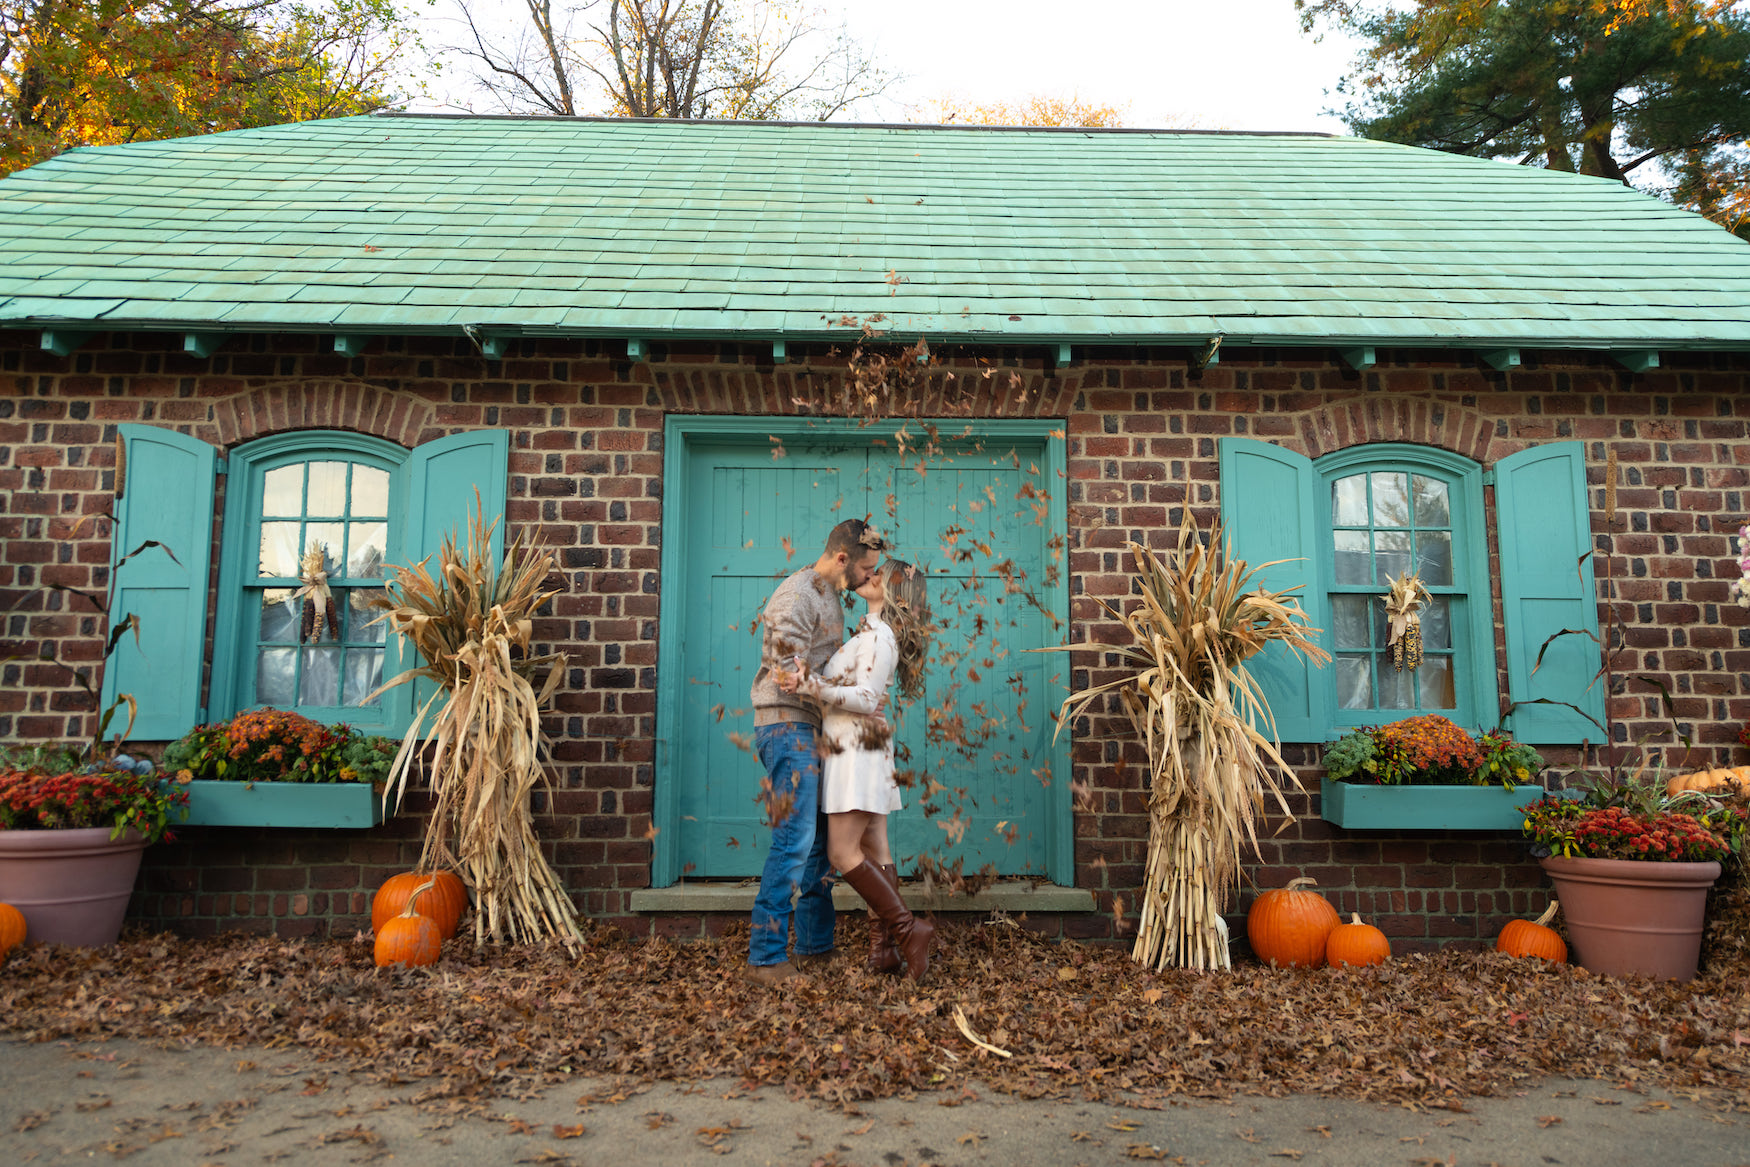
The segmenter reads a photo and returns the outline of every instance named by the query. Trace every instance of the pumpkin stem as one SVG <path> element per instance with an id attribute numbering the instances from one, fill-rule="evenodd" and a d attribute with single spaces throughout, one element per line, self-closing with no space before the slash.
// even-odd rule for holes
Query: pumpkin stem
<path id="1" fill-rule="evenodd" d="M 404 917 L 413 917 L 418 914 L 415 909 L 416 903 L 420 895 L 434 886 L 436 882 L 436 876 L 433 875 L 409 895 L 405 908 L 400 915 Z"/>
<path id="2" fill-rule="evenodd" d="M 1539 926 L 1547 926 L 1557 913 L 1559 908 L 1559 901 L 1552 899 L 1544 912 L 1536 919 L 1535 924 Z"/>
<path id="3" fill-rule="evenodd" d="M 1352 913 L 1351 925 L 1362 925 L 1364 922 L 1358 913 Z"/>
<path id="4" fill-rule="evenodd" d="M 1316 880 L 1310 877 L 1303 877 L 1292 879 L 1287 886 L 1287 890 L 1296 890 L 1303 887 L 1308 887 L 1317 886 Z"/>

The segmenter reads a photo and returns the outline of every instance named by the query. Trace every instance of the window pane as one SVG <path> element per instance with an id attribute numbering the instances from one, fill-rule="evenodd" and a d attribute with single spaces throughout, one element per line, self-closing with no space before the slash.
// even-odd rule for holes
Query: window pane
<path id="1" fill-rule="evenodd" d="M 1373 602 L 1371 597 L 1354 595 L 1332 595 L 1335 644 L 1338 649 L 1371 649 L 1373 642 L 1370 635 L 1368 609 Z"/>
<path id="2" fill-rule="evenodd" d="M 1416 535 L 1419 574 L 1424 583 L 1430 585 L 1451 585 L 1453 576 L 1451 534 L 1444 531 L 1420 531 Z"/>
<path id="3" fill-rule="evenodd" d="M 1415 707 L 1417 694 L 1416 683 L 1417 675 L 1415 671 L 1400 671 L 1393 665 L 1389 651 L 1378 656 L 1378 682 L 1380 693 L 1379 707 L 1383 709 L 1411 709 Z"/>
<path id="4" fill-rule="evenodd" d="M 1409 526 L 1410 511 L 1408 493 L 1408 474 L 1396 472 L 1376 472 L 1371 475 L 1373 492 L 1373 522 L 1375 526 L 1382 527 L 1404 528 Z"/>
<path id="5" fill-rule="evenodd" d="M 367 606 L 371 598 L 383 594 L 380 589 L 358 589 L 346 589 L 345 600 L 347 613 L 346 622 L 346 639 L 348 643 L 384 643 L 387 626 L 386 622 L 372 623 L 384 614 L 380 611 Z"/>
<path id="6" fill-rule="evenodd" d="M 1339 707 L 1346 709 L 1366 709 L 1372 707 L 1372 699 L 1370 669 L 1370 655 L 1338 655 L 1335 660 Z"/>
<path id="7" fill-rule="evenodd" d="M 345 516 L 345 511 L 348 462 L 312 462 L 308 464 L 309 472 L 307 500 L 304 513 L 308 516 L 329 518 Z"/>
<path id="8" fill-rule="evenodd" d="M 297 516 L 301 514 L 303 471 L 303 464 L 297 464 L 268 471 L 265 475 L 263 497 L 263 515 L 271 517 Z"/>
<path id="9" fill-rule="evenodd" d="M 299 604 L 292 600 L 292 589 L 268 589 L 262 593 L 258 638 L 260 642 L 292 644 L 298 642 Z"/>
<path id="10" fill-rule="evenodd" d="M 1443 481 L 1421 475 L 1416 475 L 1412 478 L 1415 504 L 1415 526 L 1420 527 L 1450 527 L 1450 509 L 1447 483 Z"/>
<path id="11" fill-rule="evenodd" d="M 352 480 L 350 513 L 352 517 L 364 518 L 386 516 L 388 512 L 389 474 L 386 470 L 354 463 Z"/>
<path id="12" fill-rule="evenodd" d="M 262 649 L 257 658 L 255 697 L 258 703 L 285 706 L 291 705 L 293 701 L 295 678 L 295 649 L 289 648 Z"/>
<path id="13" fill-rule="evenodd" d="M 363 699 L 382 682 L 383 650 L 379 649 L 349 650 L 346 657 L 344 704 L 355 707 L 364 703 Z M 382 701 L 380 696 L 369 702 L 369 707 L 378 707 Z"/>
<path id="14" fill-rule="evenodd" d="M 357 578 L 379 578 L 383 576 L 384 549 L 386 545 L 387 523 L 349 523 L 348 527 L 347 576 Z"/>
<path id="15" fill-rule="evenodd" d="M 1376 554 L 1375 567 L 1377 572 L 1376 581 L 1383 586 L 1388 578 L 1398 578 L 1411 567 L 1411 532 L 1407 531 L 1381 531 L 1376 533 Z"/>
<path id="16" fill-rule="evenodd" d="M 1456 709 L 1456 694 L 1451 657 L 1443 656 L 1424 657 L 1417 671 L 1421 706 L 1426 709 Z"/>
<path id="17" fill-rule="evenodd" d="M 303 648 L 303 669 L 298 695 L 298 705 L 334 706 L 339 704 L 339 675 L 341 652 L 339 648 Z"/>
<path id="18" fill-rule="evenodd" d="M 1364 527 L 1369 525 L 1366 495 L 1366 475 L 1353 475 L 1335 480 L 1332 485 L 1332 523 L 1338 527 Z"/>
<path id="19" fill-rule="evenodd" d="M 338 523 L 311 523 L 306 526 L 305 537 L 305 551 L 313 544 L 319 545 L 323 551 L 324 569 L 331 578 L 339 576 L 341 568 L 345 525 Z"/>
<path id="20" fill-rule="evenodd" d="M 1449 597 L 1438 596 L 1422 608 L 1422 627 L 1424 648 L 1431 651 L 1444 651 L 1452 649 Z"/>
<path id="21" fill-rule="evenodd" d="M 1368 543 L 1369 537 L 1366 531 L 1338 531 L 1334 533 L 1335 543 L 1335 579 L 1338 584 L 1369 584 L 1373 583 Z"/>
<path id="22" fill-rule="evenodd" d="M 262 577 L 296 577 L 299 573 L 298 569 L 299 553 L 298 547 L 299 523 L 295 522 L 262 522 L 261 527 L 258 573 Z"/>

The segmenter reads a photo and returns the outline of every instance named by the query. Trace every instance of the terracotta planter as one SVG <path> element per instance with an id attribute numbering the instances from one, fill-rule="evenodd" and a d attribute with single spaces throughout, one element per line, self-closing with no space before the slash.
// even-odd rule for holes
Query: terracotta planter
<path id="1" fill-rule="evenodd" d="M 113 943 L 118 938 L 146 844 L 142 835 L 131 830 L 112 842 L 109 827 L 56 830 L 0 830 L 0 900 L 16 906 L 27 920 L 26 942 L 48 942 L 90 947 Z"/>
<path id="2" fill-rule="evenodd" d="M 1577 965 L 1613 976 L 1639 975 L 1689 981 L 1697 971 L 1707 892 L 1722 870 L 1718 862 L 1686 863 L 1552 857 L 1539 860 L 1553 882 Z"/>

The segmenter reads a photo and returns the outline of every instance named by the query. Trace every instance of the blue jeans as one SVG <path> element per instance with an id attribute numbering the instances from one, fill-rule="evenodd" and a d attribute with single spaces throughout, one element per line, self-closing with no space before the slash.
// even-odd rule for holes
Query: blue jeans
<path id="1" fill-rule="evenodd" d="M 800 890 L 794 906 L 797 955 L 823 953 L 833 949 L 835 920 L 829 866 L 826 855 L 827 828 L 820 797 L 821 767 L 816 747 L 817 729 L 805 723 L 781 723 L 755 728 L 755 748 L 771 780 L 773 800 L 792 799 L 791 811 L 774 827 L 752 915 L 749 963 L 756 966 L 774 965 L 786 960 L 793 897 Z"/>

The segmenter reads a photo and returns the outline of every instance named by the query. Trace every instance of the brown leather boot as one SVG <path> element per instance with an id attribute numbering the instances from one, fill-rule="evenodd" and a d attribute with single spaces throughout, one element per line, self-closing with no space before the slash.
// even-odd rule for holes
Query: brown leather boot
<path id="1" fill-rule="evenodd" d="M 870 925 L 870 949 L 867 964 L 869 971 L 876 973 L 896 973 L 902 971 L 903 963 L 889 930 L 872 907 L 868 913 Z M 900 881 L 894 864 L 881 864 L 877 868 L 885 877 L 888 883 L 897 890 Z"/>
<path id="2" fill-rule="evenodd" d="M 915 918 L 905 906 L 896 888 L 875 865 L 865 862 L 843 876 L 887 926 L 905 964 L 908 976 L 915 981 L 922 981 L 929 964 L 929 951 L 934 932 L 933 923 Z"/>

